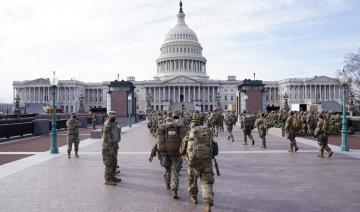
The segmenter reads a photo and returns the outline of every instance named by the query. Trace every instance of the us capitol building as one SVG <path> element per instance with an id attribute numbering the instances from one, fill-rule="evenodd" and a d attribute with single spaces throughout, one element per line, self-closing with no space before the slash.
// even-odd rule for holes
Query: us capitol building
<path id="1" fill-rule="evenodd" d="M 165 39 L 160 49 L 160 57 L 156 60 L 157 72 L 153 80 L 135 81 L 135 77 L 127 77 L 135 86 L 136 107 L 138 111 L 145 111 L 148 99 L 150 99 L 155 110 L 170 110 L 184 107 L 188 109 L 198 109 L 204 111 L 211 111 L 219 98 L 223 110 L 227 110 L 229 104 L 235 104 L 238 87 L 244 82 L 228 75 L 227 80 L 211 80 L 207 74 L 206 64 L 207 60 L 202 54 L 203 49 L 194 31 L 185 24 L 185 15 L 180 2 L 180 9 L 177 15 L 177 24 L 166 34 Z M 324 76 L 319 76 L 312 78 L 293 78 L 276 81 L 263 81 L 264 105 L 275 106 L 281 106 L 284 101 L 284 95 L 288 96 L 288 104 L 301 104 L 307 106 L 319 102 L 327 102 L 338 104 L 341 100 L 341 86 L 338 79 Z M 64 113 L 78 112 L 82 99 L 86 112 L 93 108 L 107 108 L 107 95 L 109 82 L 89 83 L 73 80 L 59 80 L 57 91 L 57 108 L 61 108 Z M 50 80 L 41 78 L 39 79 L 13 82 L 14 97 L 20 97 L 20 106 L 23 107 L 28 104 L 38 104 L 47 105 L 51 104 Z"/>

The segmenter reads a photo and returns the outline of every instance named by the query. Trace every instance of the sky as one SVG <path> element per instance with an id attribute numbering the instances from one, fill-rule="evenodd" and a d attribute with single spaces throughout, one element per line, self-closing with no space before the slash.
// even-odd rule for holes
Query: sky
<path id="1" fill-rule="evenodd" d="M 123 80 L 128 76 L 135 76 L 136 80 L 152 80 L 156 73 L 156 60 L 160 55 L 160 48 L 168 31 L 175 26 L 179 4 L 178 0 L 57 0 L 0 0 L 0 103 L 12 102 L 13 94 L 12 81 L 32 80 L 39 78 L 50 78 L 54 69 L 59 80 L 74 79 L 86 82 L 102 82 L 116 79 L 118 73 Z M 252 78 L 254 72 L 258 80 L 279 80 L 288 78 L 321 76 L 336 77 L 336 71 L 344 66 L 344 57 L 350 53 L 357 52 L 360 47 L 360 1 L 356 0 L 193 0 L 183 0 L 183 8 L 187 25 L 194 30 L 203 48 L 203 55 L 207 60 L 207 72 L 211 79 L 227 79 L 227 75 L 234 75 L 239 79 Z"/>

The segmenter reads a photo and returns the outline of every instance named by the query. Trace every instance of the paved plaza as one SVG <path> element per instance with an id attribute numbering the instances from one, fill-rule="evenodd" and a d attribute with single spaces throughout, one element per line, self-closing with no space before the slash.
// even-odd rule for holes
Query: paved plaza
<path id="1" fill-rule="evenodd" d="M 163 181 L 163 169 L 155 159 L 153 163 L 148 162 L 149 153 L 153 144 L 154 140 L 148 132 L 145 122 L 141 122 L 130 128 L 124 127 L 118 158 L 121 170 L 120 176 L 123 181 L 116 186 L 106 186 L 103 179 L 104 169 L 101 156 L 101 140 L 89 138 L 81 141 L 80 150 L 80 158 L 66 159 L 66 146 L 61 147 L 59 155 L 52 155 L 47 152 L 31 152 L 31 156 L 0 166 L 0 211 L 37 211 L 84 211 L 88 212 L 135 211 L 202 211 L 202 199 L 199 194 L 200 203 L 195 206 L 188 201 L 186 174 L 186 165 L 181 172 L 180 183 L 179 200 L 173 200 Z M 254 130 L 255 146 L 244 146 L 240 129 L 236 125 L 234 134 L 235 142 L 231 142 L 226 139 L 227 135 L 223 133 L 216 139 L 220 148 L 220 153 L 217 158 L 220 168 L 221 176 L 216 178 L 214 187 L 215 195 L 215 204 L 212 211 L 314 211 L 359 211 L 360 205 L 360 152 L 355 150 L 345 154 L 339 153 L 338 148 L 333 146 L 335 153 L 332 159 L 317 159 L 318 149 L 315 142 L 301 138 L 298 139 L 300 149 L 299 153 L 288 153 L 286 140 L 278 136 L 279 130 L 271 129 L 268 138 L 268 149 L 263 151 L 260 147 L 260 140 Z"/>

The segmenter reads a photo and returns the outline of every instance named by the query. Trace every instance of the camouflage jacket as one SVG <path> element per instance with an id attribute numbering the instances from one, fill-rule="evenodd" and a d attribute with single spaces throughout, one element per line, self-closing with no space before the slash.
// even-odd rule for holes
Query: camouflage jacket
<path id="1" fill-rule="evenodd" d="M 120 136 L 121 131 L 116 122 L 110 122 L 110 120 L 108 120 L 104 123 L 102 137 L 103 142 L 102 147 L 104 149 L 118 149 L 118 142 L 120 142 L 121 138 L 121 134 Z"/>
<path id="2" fill-rule="evenodd" d="M 67 130 L 67 134 L 70 135 L 79 135 L 79 129 L 81 125 L 80 121 L 76 120 L 78 119 L 71 118 L 66 122 Z"/>

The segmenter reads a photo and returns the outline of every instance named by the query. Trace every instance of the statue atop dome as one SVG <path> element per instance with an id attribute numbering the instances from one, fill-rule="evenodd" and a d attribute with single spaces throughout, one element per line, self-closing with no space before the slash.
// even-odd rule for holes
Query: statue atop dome
<path id="1" fill-rule="evenodd" d="M 179 13 L 183 13 L 182 6 L 182 1 L 180 0 L 180 4 L 179 2 L 180 8 Z"/>

